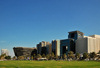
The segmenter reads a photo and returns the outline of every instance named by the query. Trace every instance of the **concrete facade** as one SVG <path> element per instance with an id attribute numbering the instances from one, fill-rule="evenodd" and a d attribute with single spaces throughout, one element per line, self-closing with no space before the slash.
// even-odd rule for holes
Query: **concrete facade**
<path id="1" fill-rule="evenodd" d="M 81 38 L 76 41 L 76 53 L 82 53 L 86 52 L 89 53 L 93 52 L 98 53 L 100 49 L 100 35 L 93 35 L 91 36 L 84 36 L 84 38 Z"/>
<path id="2" fill-rule="evenodd" d="M 52 44 L 48 43 L 50 44 L 46 45 L 46 47 L 47 53 L 45 54 L 51 54 L 52 52 Z"/>
<path id="3" fill-rule="evenodd" d="M 37 45 L 37 54 L 42 54 L 40 55 L 46 54 L 44 55 L 51 53 L 51 44 L 49 42 L 43 41 L 38 44 Z"/>
<path id="4" fill-rule="evenodd" d="M 75 49 L 74 44 L 74 40 L 72 39 L 63 39 L 65 40 L 60 40 L 60 56 L 63 56 L 61 55 L 66 54 L 67 55 L 69 51 L 73 51 Z"/>
<path id="5" fill-rule="evenodd" d="M 52 51 L 56 56 L 60 56 L 60 40 L 53 40 L 52 43 Z"/>

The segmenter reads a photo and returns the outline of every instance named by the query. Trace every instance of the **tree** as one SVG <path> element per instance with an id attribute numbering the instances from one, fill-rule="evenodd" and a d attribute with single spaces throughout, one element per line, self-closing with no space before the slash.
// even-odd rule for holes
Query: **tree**
<path id="1" fill-rule="evenodd" d="M 50 55 L 48 53 L 46 56 L 47 59 L 50 59 Z"/>
<path id="2" fill-rule="evenodd" d="M 45 54 L 43 54 L 42 57 L 45 58 Z"/>
<path id="3" fill-rule="evenodd" d="M 59 58 L 57 54 L 55 57 L 57 60 Z"/>
<path id="4" fill-rule="evenodd" d="M 66 60 L 67 58 L 66 54 L 63 54 L 63 59 Z"/>
<path id="5" fill-rule="evenodd" d="M 43 57 L 39 54 L 38 53 L 37 58 L 41 58 Z"/>
<path id="6" fill-rule="evenodd" d="M 31 60 L 35 59 L 33 58 L 35 57 L 31 56 Z"/>
<path id="7" fill-rule="evenodd" d="M 89 58 L 89 54 L 87 53 L 83 53 L 83 59 L 85 59 Z"/>
<path id="8" fill-rule="evenodd" d="M 73 59 L 75 57 L 73 51 L 69 51 L 68 54 L 68 58 L 72 58 Z"/>
<path id="9" fill-rule="evenodd" d="M 51 55 L 51 59 L 54 59 L 54 53 L 52 51 Z"/>
<path id="10" fill-rule="evenodd" d="M 36 54 L 33 54 L 33 59 L 36 59 L 37 58 Z"/>
<path id="11" fill-rule="evenodd" d="M 100 49 L 98 53 L 99 55 L 100 53 Z"/>
<path id="12" fill-rule="evenodd" d="M 76 53 L 75 56 L 78 60 L 80 58 L 80 54 L 78 53 Z"/>
<path id="13" fill-rule="evenodd" d="M 2 54 L 0 57 L 0 59 L 5 59 L 6 54 Z"/>
<path id="14" fill-rule="evenodd" d="M 11 58 L 11 56 L 6 56 L 5 59 L 10 60 Z"/>
<path id="15" fill-rule="evenodd" d="M 18 58 L 15 56 L 11 59 L 16 60 Z"/>
<path id="16" fill-rule="evenodd" d="M 24 56 L 20 56 L 19 55 L 18 60 L 24 60 L 25 59 Z"/>
<path id="17" fill-rule="evenodd" d="M 94 58 L 93 59 L 98 55 L 94 52 L 93 52 L 91 53 L 90 54 L 90 58 Z"/>

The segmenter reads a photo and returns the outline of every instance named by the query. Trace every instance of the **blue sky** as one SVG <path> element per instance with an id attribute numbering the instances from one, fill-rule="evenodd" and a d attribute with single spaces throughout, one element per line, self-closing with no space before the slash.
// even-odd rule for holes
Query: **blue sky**
<path id="1" fill-rule="evenodd" d="M 0 50 L 3 49 L 7 49 L 10 51 L 10 55 L 14 56 L 12 47 L 22 47 L 20 46 L 27 47 L 35 47 L 36 45 L 37 44 L 42 41 L 47 41 L 51 42 L 54 39 L 67 39 L 68 37 L 68 32 L 71 31 L 77 30 L 81 31 L 85 33 L 85 35 L 91 35 L 96 34 L 100 35 L 100 0 L 0 0 Z"/>

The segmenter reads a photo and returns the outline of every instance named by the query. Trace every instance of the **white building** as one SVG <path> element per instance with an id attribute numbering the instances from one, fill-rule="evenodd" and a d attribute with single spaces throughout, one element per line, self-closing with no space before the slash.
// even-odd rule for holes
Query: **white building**
<path id="1" fill-rule="evenodd" d="M 90 36 L 85 36 L 82 38 L 77 39 L 76 42 L 76 53 L 84 53 L 84 52 L 88 53 L 93 52 L 98 53 L 100 49 L 100 35 L 92 35 Z"/>
<path id="2" fill-rule="evenodd" d="M 6 49 L 1 49 L 1 55 L 4 54 L 6 54 L 7 57 L 9 55 L 9 51 Z"/>
<path id="3" fill-rule="evenodd" d="M 60 40 L 53 40 L 52 43 L 52 51 L 56 56 L 60 56 Z"/>

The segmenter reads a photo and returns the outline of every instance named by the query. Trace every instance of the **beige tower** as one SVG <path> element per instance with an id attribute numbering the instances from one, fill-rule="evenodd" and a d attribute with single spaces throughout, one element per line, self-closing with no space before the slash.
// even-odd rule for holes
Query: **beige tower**
<path id="1" fill-rule="evenodd" d="M 82 53 L 87 52 L 88 53 L 93 52 L 98 53 L 100 49 L 100 35 L 94 35 L 90 36 L 84 36 L 84 38 L 80 38 L 77 40 L 76 41 L 76 53 Z"/>

